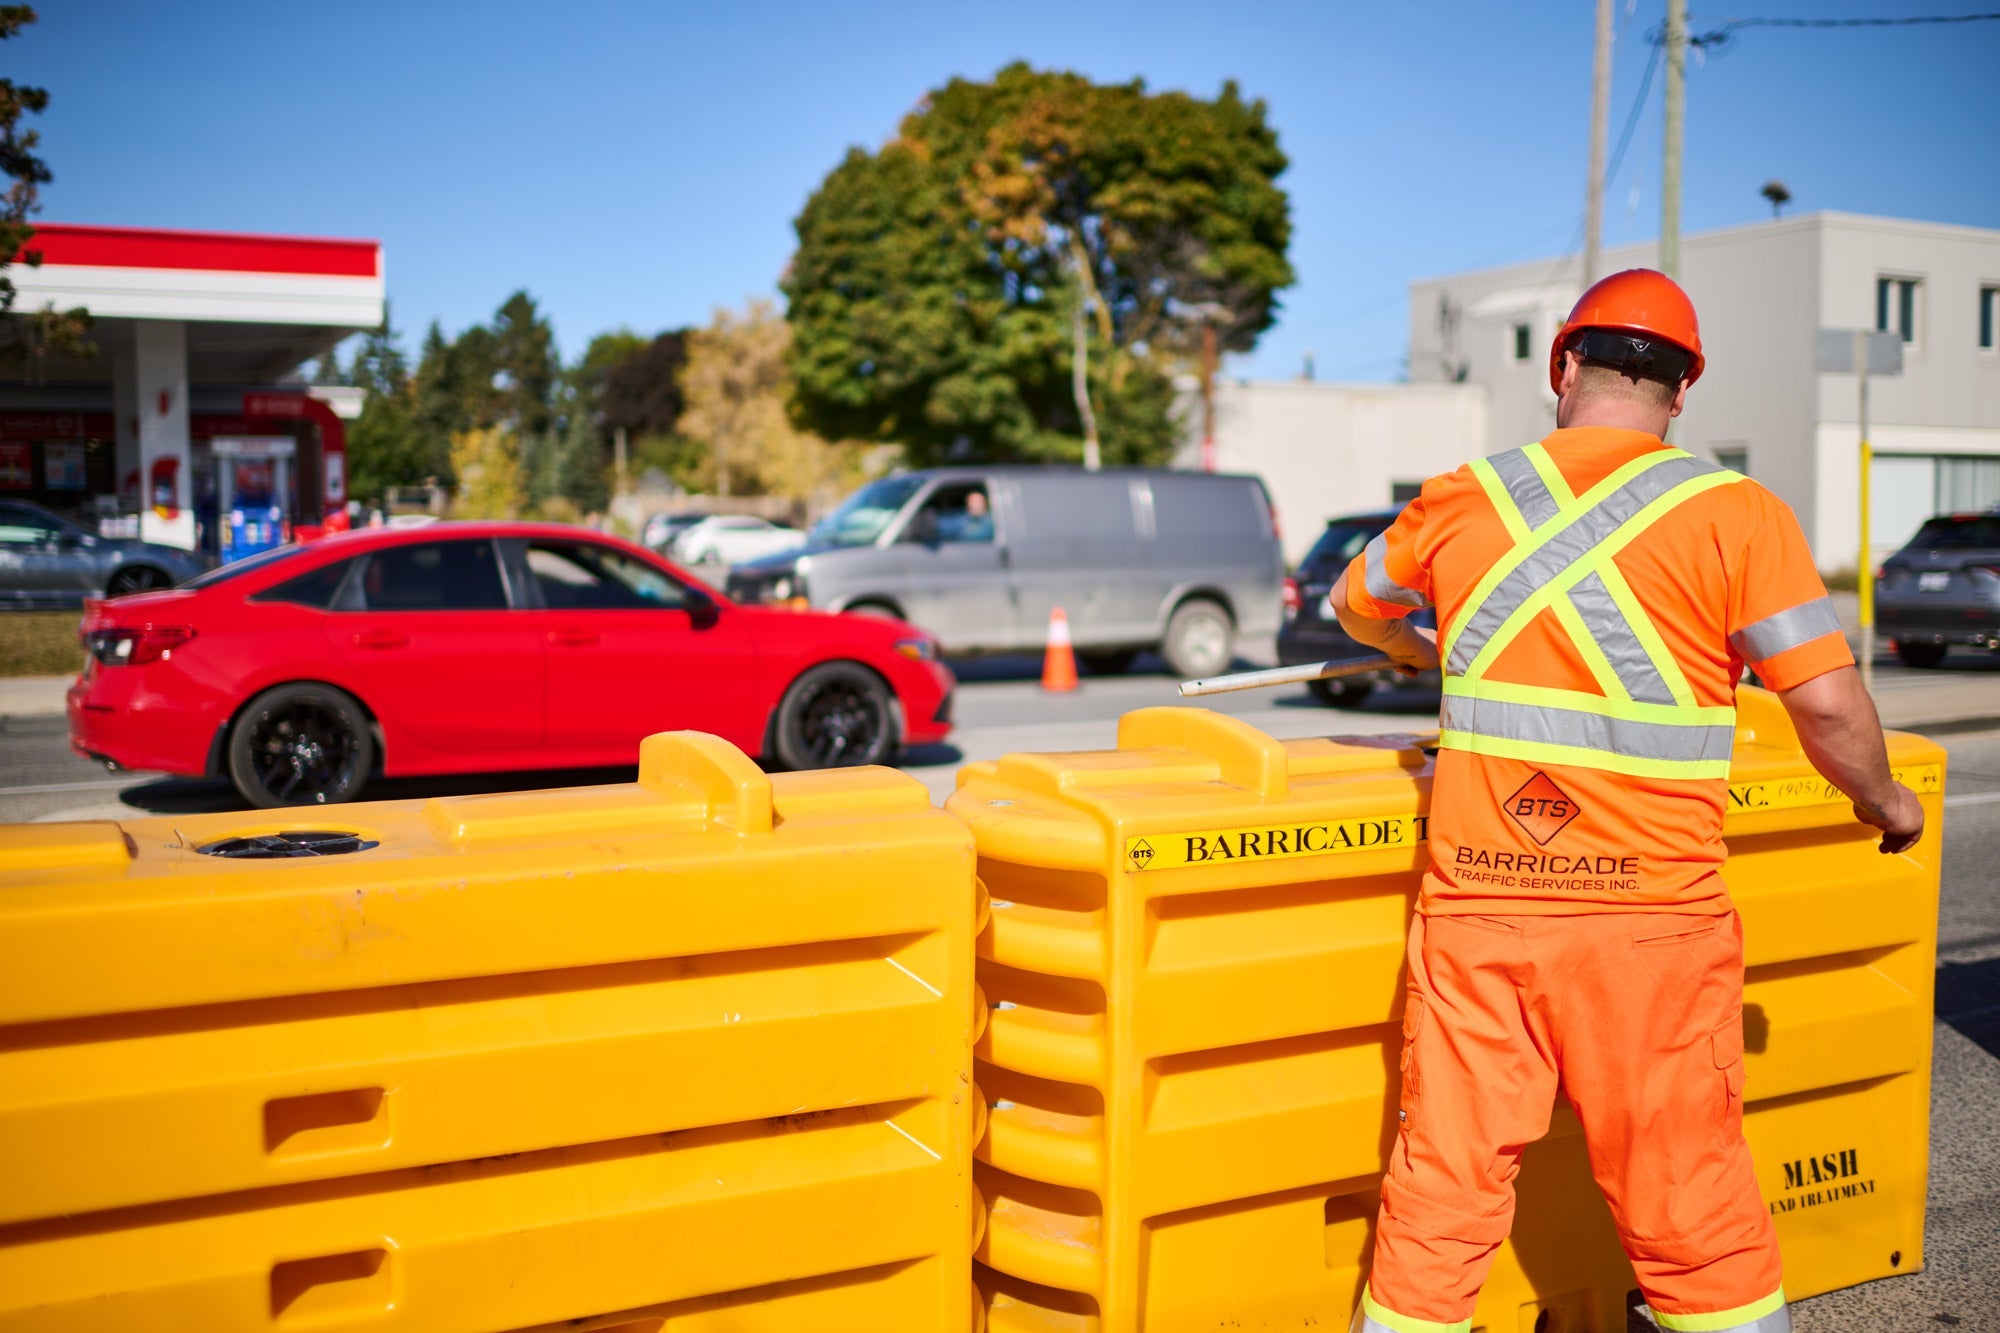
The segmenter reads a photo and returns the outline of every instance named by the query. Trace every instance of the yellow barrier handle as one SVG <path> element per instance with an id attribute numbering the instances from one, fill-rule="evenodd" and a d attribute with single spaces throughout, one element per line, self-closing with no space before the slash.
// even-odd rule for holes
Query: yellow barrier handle
<path id="1" fill-rule="evenodd" d="M 1122 715 L 1117 736 L 1119 749 L 1182 749 L 1215 761 L 1221 781 L 1272 800 L 1283 799 L 1289 790 L 1289 764 L 1284 746 L 1264 732 L 1235 717 L 1199 708 L 1167 706 L 1136 710 Z"/>
<path id="2" fill-rule="evenodd" d="M 774 821 L 772 784 L 767 774 L 735 747 L 715 736 L 691 730 L 656 734 L 645 739 L 640 748 L 639 786 L 671 797 L 692 788 L 706 803 L 709 819 L 724 824 L 743 834 L 771 831 Z"/>

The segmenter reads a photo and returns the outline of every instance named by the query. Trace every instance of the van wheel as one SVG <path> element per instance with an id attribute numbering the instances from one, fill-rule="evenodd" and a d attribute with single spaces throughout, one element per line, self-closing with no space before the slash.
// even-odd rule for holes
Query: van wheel
<path id="1" fill-rule="evenodd" d="M 1922 669 L 1931 669 L 1940 667 L 1949 649 L 1945 644 L 1898 641 L 1895 647 L 1896 656 L 1906 666 Z"/>
<path id="2" fill-rule="evenodd" d="M 775 726 L 775 747 L 778 759 L 793 771 L 884 763 L 891 757 L 897 743 L 893 706 L 884 682 L 867 668 L 852 662 L 822 663 L 801 675 L 789 688 L 780 703 Z"/>
<path id="3" fill-rule="evenodd" d="M 1193 678 L 1217 674 L 1233 660 L 1233 624 L 1227 612 L 1215 602 L 1204 599 L 1192 599 L 1179 606 L 1170 618 L 1161 651 L 1171 671 L 1183 678 Z"/>
<path id="4" fill-rule="evenodd" d="M 356 799 L 367 780 L 373 765 L 374 743 L 366 716 L 350 696 L 328 685 L 297 683 L 273 688 L 254 699 L 235 722 L 228 745 L 228 771 L 234 785 L 246 801 L 257 808 L 340 803 Z"/>
<path id="5" fill-rule="evenodd" d="M 1079 661 L 1094 675 L 1118 675 L 1128 671 L 1137 657 L 1136 650 L 1079 650 L 1076 655 Z"/>
<path id="6" fill-rule="evenodd" d="M 846 613 L 885 619 L 902 619 L 901 613 L 885 603 L 870 601 L 865 601 L 849 605 L 842 610 Z"/>
<path id="7" fill-rule="evenodd" d="M 1308 688 L 1312 695 L 1321 703 L 1331 707 L 1342 708 L 1359 707 L 1373 691 L 1374 683 L 1368 680 L 1338 679 L 1325 679 L 1308 682 Z"/>

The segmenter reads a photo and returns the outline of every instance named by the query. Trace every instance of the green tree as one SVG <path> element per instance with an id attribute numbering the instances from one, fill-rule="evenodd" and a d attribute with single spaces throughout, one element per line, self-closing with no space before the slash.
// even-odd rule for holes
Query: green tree
<path id="1" fill-rule="evenodd" d="M 366 334 L 347 369 L 347 378 L 365 391 L 362 412 L 348 432 L 349 494 L 365 502 L 380 502 L 390 487 L 423 485 L 428 479 L 450 477 L 449 434 L 436 438 L 423 426 L 407 365 L 385 307 L 383 324 Z"/>
<path id="2" fill-rule="evenodd" d="M 548 434 L 553 424 L 553 397 L 560 371 L 552 330 L 527 291 L 516 291 L 499 307 L 490 331 L 490 356 L 505 417 L 523 439 Z"/>
<path id="3" fill-rule="evenodd" d="M 1158 461 L 1173 449 L 1170 375 L 1195 357 L 1206 324 L 1223 350 L 1248 350 L 1276 315 L 1276 293 L 1291 283 L 1288 202 L 1276 179 L 1287 165 L 1261 101 L 1245 101 L 1232 82 L 1213 100 L 1148 91 L 1142 82 L 1108 86 L 1015 64 L 985 83 L 957 79 L 931 94 L 878 153 L 853 150 L 820 186 L 795 224 L 800 243 L 784 284 L 794 333 L 795 415 L 820 435 L 900 442 L 915 463 L 957 458 L 1074 460 L 1081 456 L 1088 418 L 1097 418 L 1107 462 Z"/>
<path id="4" fill-rule="evenodd" d="M 49 101 L 48 91 L 0 77 L 0 170 L 11 182 L 0 199 L 0 315 L 11 314 L 18 292 L 5 270 L 17 261 L 38 268 L 43 257 L 31 244 L 35 229 L 26 219 L 40 210 L 39 187 L 53 180 L 52 172 L 38 152 L 39 131 L 21 127 L 24 115 L 44 113 Z M 92 319 L 83 308 L 57 312 L 52 303 L 37 311 L 7 321 L 7 351 L 11 356 L 26 359 L 38 374 L 50 356 L 89 357 L 96 352 L 88 337 Z M 38 18 L 32 6 L 0 4 L 0 40 L 12 39 Z"/>

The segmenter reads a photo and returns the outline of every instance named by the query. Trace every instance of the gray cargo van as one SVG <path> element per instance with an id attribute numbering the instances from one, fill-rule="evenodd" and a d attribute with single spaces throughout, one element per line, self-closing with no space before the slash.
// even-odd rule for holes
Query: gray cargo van
<path id="1" fill-rule="evenodd" d="M 873 612 L 901 617 L 935 634 L 949 654 L 971 654 L 1041 649 L 1053 608 L 1063 608 L 1080 658 L 1095 671 L 1122 671 L 1141 650 L 1157 649 L 1176 673 L 1196 677 L 1227 668 L 1237 636 L 1272 633 L 1281 619 L 1283 559 L 1268 497 L 1257 477 L 1123 468 L 1090 473 L 1070 466 L 949 467 L 897 474 L 869 483 L 816 525 L 805 548 L 736 567 L 726 589 L 737 601 L 778 602 L 802 598 L 816 608 Z"/>

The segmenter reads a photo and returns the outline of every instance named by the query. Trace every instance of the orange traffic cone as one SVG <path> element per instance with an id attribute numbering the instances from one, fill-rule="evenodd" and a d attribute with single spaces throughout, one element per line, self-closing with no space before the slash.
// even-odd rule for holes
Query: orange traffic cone
<path id="1" fill-rule="evenodd" d="M 1042 688 L 1049 692 L 1074 692 L 1078 687 L 1078 675 L 1066 615 L 1058 606 L 1051 611 L 1042 678 Z"/>

